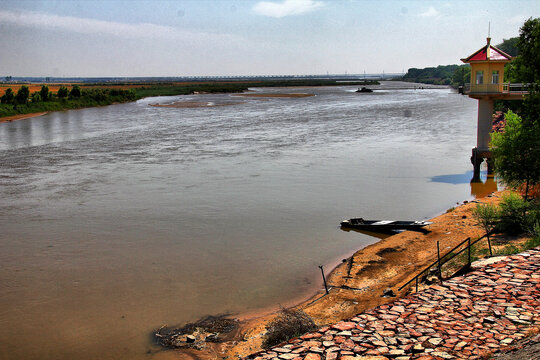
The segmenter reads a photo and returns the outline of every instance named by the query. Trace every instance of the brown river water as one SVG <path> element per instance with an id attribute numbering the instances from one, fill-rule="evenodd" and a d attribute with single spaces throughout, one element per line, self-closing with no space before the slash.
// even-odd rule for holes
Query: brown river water
<path id="1" fill-rule="evenodd" d="M 315 94 L 309 97 L 236 97 L 228 94 L 161 97 L 105 107 L 52 113 L 40 117 L 0 124 L 0 359 L 130 359 L 134 360 L 174 358 L 174 354 L 152 344 L 151 331 L 165 324 L 178 325 L 211 314 L 243 314 L 274 307 L 309 295 L 321 285 L 319 265 L 329 265 L 377 239 L 354 232 L 340 231 L 340 220 L 357 216 L 376 219 L 423 219 L 435 216 L 483 189 L 471 186 L 472 168 L 468 158 L 475 143 L 477 102 L 447 89 L 414 90 L 414 84 L 386 82 L 369 94 L 356 94 L 351 86 L 311 88 L 252 89 L 257 92 Z M 172 104 L 185 101 L 203 106 L 148 106 L 152 104 Z"/>

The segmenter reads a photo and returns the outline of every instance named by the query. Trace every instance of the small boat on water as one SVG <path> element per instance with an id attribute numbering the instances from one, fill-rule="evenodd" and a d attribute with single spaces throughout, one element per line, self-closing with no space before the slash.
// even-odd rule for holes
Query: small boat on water
<path id="1" fill-rule="evenodd" d="M 424 226 L 432 224 L 432 222 L 424 221 L 404 221 L 382 220 L 365 220 L 362 218 L 350 218 L 352 219 L 345 220 L 341 222 L 341 226 L 345 228 L 351 228 L 363 230 L 376 231 L 374 232 L 381 231 L 411 230 L 421 231 Z"/>
<path id="2" fill-rule="evenodd" d="M 358 88 L 359 89 L 354 92 L 361 93 L 369 93 L 373 92 L 373 90 L 365 87 L 360 88 L 362 89 Z"/>

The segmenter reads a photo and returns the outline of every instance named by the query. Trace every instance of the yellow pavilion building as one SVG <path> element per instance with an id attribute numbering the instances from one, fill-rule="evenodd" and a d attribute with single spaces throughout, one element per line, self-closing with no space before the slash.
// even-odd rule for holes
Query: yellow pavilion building
<path id="1" fill-rule="evenodd" d="M 521 84 L 515 88 L 508 83 L 504 83 L 504 68 L 505 64 L 511 61 L 512 57 L 501 50 L 491 45 L 491 38 L 488 37 L 486 45 L 468 57 L 461 59 L 462 62 L 470 64 L 471 68 L 470 84 L 466 87 L 465 92 L 469 97 L 478 99 L 477 142 L 476 146 L 472 151 L 471 161 L 474 167 L 474 175 L 473 179 L 479 179 L 480 175 L 480 167 L 483 161 L 487 159 L 488 167 L 488 174 L 493 174 L 493 165 L 491 159 L 491 153 L 489 149 L 490 138 L 490 134 L 492 127 L 492 119 L 494 107 L 492 102 L 497 99 L 512 100 L 521 100 L 527 92 L 522 91 Z"/>

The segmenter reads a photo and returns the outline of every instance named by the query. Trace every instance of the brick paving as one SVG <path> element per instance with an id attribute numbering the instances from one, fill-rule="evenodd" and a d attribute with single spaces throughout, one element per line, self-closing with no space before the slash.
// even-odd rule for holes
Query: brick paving
<path id="1" fill-rule="evenodd" d="M 416 359 L 426 360 L 455 359 L 485 359 L 489 354 L 510 349 L 527 336 L 531 329 L 540 326 L 540 247 L 515 255 L 506 257 L 461 276 L 446 281 L 441 285 L 434 285 L 424 290 L 357 315 L 351 319 L 321 328 L 317 332 L 309 333 L 280 346 L 246 357 L 255 360 L 305 360 Z"/>

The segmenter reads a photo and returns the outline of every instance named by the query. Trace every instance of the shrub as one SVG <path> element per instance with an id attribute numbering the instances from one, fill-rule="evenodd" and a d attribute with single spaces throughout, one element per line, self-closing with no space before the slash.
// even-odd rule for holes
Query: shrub
<path id="1" fill-rule="evenodd" d="M 80 98 L 81 94 L 81 91 L 79 86 L 74 84 L 69 94 L 70 98 Z"/>
<path id="2" fill-rule="evenodd" d="M 34 92 L 31 97 L 32 104 L 33 103 L 37 103 L 41 101 L 41 96 L 39 92 Z"/>
<path id="3" fill-rule="evenodd" d="M 276 318 L 269 323 L 266 327 L 267 333 L 263 342 L 263 347 L 268 348 L 277 345 L 290 339 L 301 335 L 307 332 L 316 330 L 317 328 L 312 319 L 303 310 L 287 309 L 283 308 L 279 313 Z"/>
<path id="4" fill-rule="evenodd" d="M 48 101 L 50 95 L 48 86 L 44 85 L 42 85 L 40 92 L 40 94 L 42 101 Z"/>
<path id="5" fill-rule="evenodd" d="M 28 101 L 30 95 L 29 90 L 29 89 L 27 86 L 23 85 L 17 92 L 16 96 L 15 97 L 15 102 L 18 104 L 26 104 Z"/>
<path id="6" fill-rule="evenodd" d="M 61 86 L 57 92 L 57 97 L 60 98 L 65 98 L 67 97 L 69 93 L 68 89 L 64 86 Z"/>
<path id="7" fill-rule="evenodd" d="M 490 234 L 494 229 L 497 224 L 499 217 L 499 212 L 496 206 L 492 204 L 484 204 L 486 205 L 477 204 L 477 206 L 473 209 L 472 214 L 478 224 L 485 230 L 488 243 L 489 247 L 490 255 L 492 255 L 492 251 L 490 238 Z"/>
<path id="8" fill-rule="evenodd" d="M 0 102 L 3 104 L 12 104 L 14 101 L 15 95 L 12 89 L 11 88 L 7 88 L 3 96 L 0 98 Z"/>
<path id="9" fill-rule="evenodd" d="M 529 205 L 526 201 L 517 194 L 512 192 L 506 195 L 505 194 L 499 204 L 500 210 L 500 220 L 499 229 L 503 232 L 513 234 L 524 232 L 525 219 Z"/>

